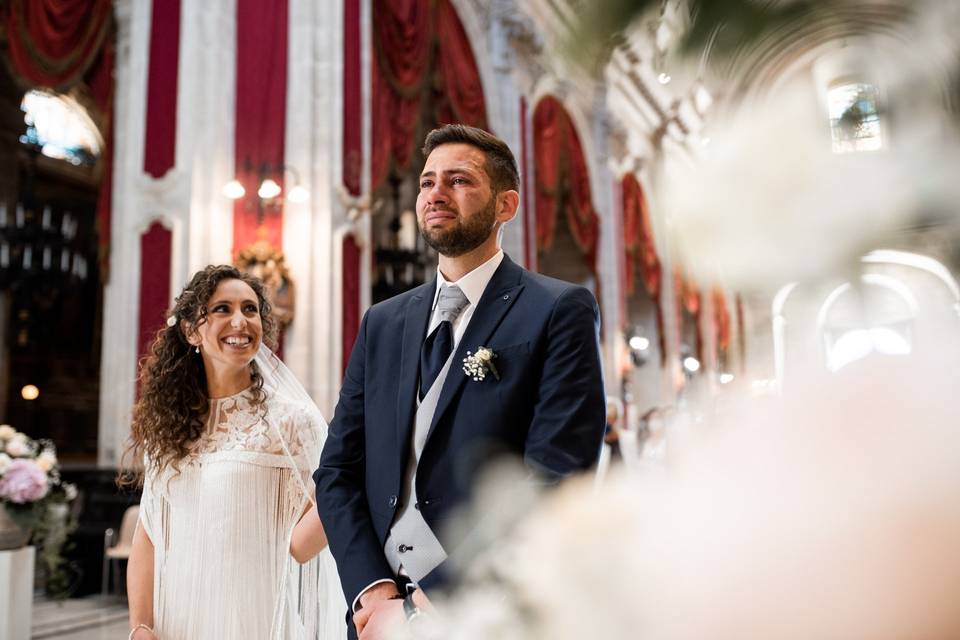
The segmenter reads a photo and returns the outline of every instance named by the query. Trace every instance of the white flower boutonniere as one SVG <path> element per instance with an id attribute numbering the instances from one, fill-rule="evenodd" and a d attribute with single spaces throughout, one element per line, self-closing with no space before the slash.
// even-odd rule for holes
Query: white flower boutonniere
<path id="1" fill-rule="evenodd" d="M 463 369 L 464 373 L 475 381 L 482 381 L 488 372 L 492 374 L 496 380 L 500 379 L 499 373 L 494 365 L 493 361 L 497 356 L 493 350 L 487 347 L 479 346 L 474 354 L 468 350 L 467 355 L 463 360 Z"/>

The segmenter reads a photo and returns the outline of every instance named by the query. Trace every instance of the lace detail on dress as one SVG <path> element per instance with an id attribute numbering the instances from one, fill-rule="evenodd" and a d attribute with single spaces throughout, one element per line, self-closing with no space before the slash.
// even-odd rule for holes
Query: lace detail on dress
<path id="1" fill-rule="evenodd" d="M 194 455 L 228 452 L 246 452 L 282 456 L 288 454 L 297 456 L 303 453 L 303 444 L 299 433 L 306 417 L 297 405 L 271 400 L 264 405 L 254 406 L 249 390 L 235 395 L 219 399 L 211 399 L 205 431 L 193 448 Z M 290 452 L 285 451 L 283 445 L 285 439 Z"/>

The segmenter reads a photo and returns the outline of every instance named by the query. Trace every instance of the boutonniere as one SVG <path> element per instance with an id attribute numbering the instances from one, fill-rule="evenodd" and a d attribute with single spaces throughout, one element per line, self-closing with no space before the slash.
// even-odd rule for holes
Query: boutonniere
<path id="1" fill-rule="evenodd" d="M 479 346 L 474 354 L 468 350 L 467 355 L 463 360 L 463 369 L 464 373 L 475 381 L 482 381 L 488 372 L 492 374 L 497 381 L 501 378 L 493 362 L 497 355 L 490 347 Z"/>

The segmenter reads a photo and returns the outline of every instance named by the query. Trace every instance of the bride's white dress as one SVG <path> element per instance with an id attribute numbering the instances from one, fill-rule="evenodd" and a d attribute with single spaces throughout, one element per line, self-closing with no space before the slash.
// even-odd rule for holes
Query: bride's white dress
<path id="1" fill-rule="evenodd" d="M 315 409 L 272 394 L 261 407 L 252 407 L 250 390 L 227 398 L 211 400 L 205 433 L 196 444 L 192 455 L 179 466 L 146 476 L 141 504 L 141 522 L 154 546 L 154 627 L 159 640 L 198 640 L 206 637 L 227 640 L 293 640 L 345 638 L 344 602 L 330 552 L 326 550 L 317 559 L 302 566 L 289 555 L 290 532 L 309 503 L 308 492 L 313 490 L 311 475 L 316 466 L 322 421 Z"/>

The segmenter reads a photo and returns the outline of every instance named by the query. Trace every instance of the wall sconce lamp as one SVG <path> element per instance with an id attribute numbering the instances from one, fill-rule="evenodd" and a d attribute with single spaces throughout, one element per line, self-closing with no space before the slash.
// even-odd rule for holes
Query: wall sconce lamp
<path id="1" fill-rule="evenodd" d="M 643 327 L 636 326 L 626 337 L 631 360 L 634 367 L 641 367 L 647 362 L 649 355 L 649 351 L 651 344 L 649 338 L 645 337 Z"/>
<path id="2" fill-rule="evenodd" d="M 258 198 L 257 205 L 258 210 L 281 205 L 285 199 L 295 203 L 304 203 L 311 197 L 309 191 L 301 185 L 300 176 L 297 170 L 293 166 L 271 167 L 265 163 L 260 168 L 258 179 L 259 186 L 256 193 Z M 225 184 L 222 188 L 223 195 L 232 200 L 238 200 L 246 197 L 246 189 L 243 184 L 238 178 L 234 178 Z M 282 187 L 272 176 L 279 174 L 284 174 L 288 172 L 292 175 L 292 186 L 285 193 Z M 252 163 L 248 160 L 244 165 L 244 172 L 247 176 L 253 173 Z"/>

